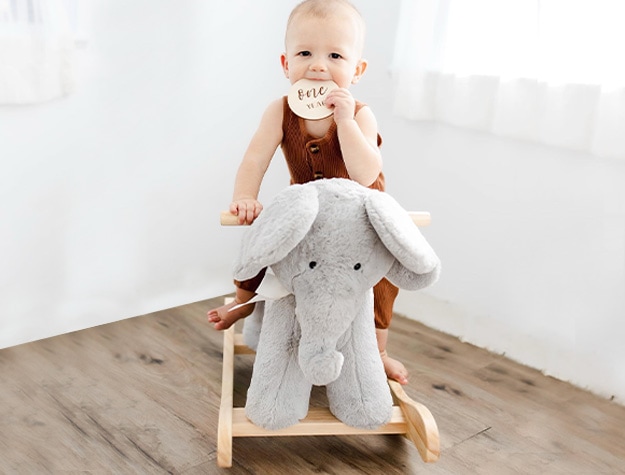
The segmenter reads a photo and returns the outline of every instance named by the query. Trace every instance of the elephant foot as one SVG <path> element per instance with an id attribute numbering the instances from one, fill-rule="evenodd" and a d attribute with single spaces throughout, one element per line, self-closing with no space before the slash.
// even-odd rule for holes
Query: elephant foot
<path id="1" fill-rule="evenodd" d="M 330 411 L 340 420 L 350 426 L 362 429 L 375 429 L 389 422 L 392 416 L 393 400 L 389 386 L 380 361 L 374 352 L 370 359 L 371 364 L 359 369 L 350 366 L 348 362 L 354 360 L 349 357 L 340 379 L 326 386 Z M 362 358 L 361 362 L 366 362 L 366 358 Z"/>
<path id="2" fill-rule="evenodd" d="M 305 398 L 297 400 L 295 398 L 288 404 L 272 404 L 272 402 L 266 400 L 252 401 L 249 398 L 245 407 L 245 412 L 248 419 L 256 425 L 268 430 L 279 430 L 297 424 L 301 419 L 305 418 L 308 412 L 309 398 Z"/>
<path id="3" fill-rule="evenodd" d="M 391 421 L 393 401 L 387 386 L 387 391 L 367 401 L 359 398 L 353 398 L 341 396 L 333 396 L 330 400 L 330 410 L 335 417 L 347 425 L 361 429 L 375 429 Z"/>

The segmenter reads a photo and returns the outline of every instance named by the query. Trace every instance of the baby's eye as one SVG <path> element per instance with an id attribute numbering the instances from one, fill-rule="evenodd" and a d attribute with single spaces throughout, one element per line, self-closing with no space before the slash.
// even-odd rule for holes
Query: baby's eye
<path id="1" fill-rule="evenodd" d="M 338 53 L 331 53 L 330 56 L 333 59 L 340 59 L 342 56 Z"/>
<path id="2" fill-rule="evenodd" d="M 301 51 L 297 54 L 300 56 L 302 56 L 306 57 L 311 55 L 310 51 Z"/>

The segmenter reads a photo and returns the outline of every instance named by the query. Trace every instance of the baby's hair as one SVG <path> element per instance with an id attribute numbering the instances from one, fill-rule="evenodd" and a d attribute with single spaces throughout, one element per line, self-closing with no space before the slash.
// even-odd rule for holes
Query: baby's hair
<path id="1" fill-rule="evenodd" d="M 325 17 L 330 14 L 334 13 L 340 8 L 347 7 L 360 17 L 360 14 L 354 5 L 347 0 L 304 0 L 295 7 L 291 13 L 289 20 L 297 14 L 301 13 L 310 14 L 319 17 Z"/>
<path id="2" fill-rule="evenodd" d="M 346 0 L 304 0 L 297 5 L 292 11 L 288 19 L 286 31 L 288 35 L 289 29 L 294 18 L 301 15 L 309 15 L 318 18 L 327 18 L 333 15 L 346 12 L 351 13 L 352 18 L 356 20 L 360 35 L 359 42 L 360 50 L 364 44 L 365 30 L 365 23 L 360 13 L 350 1 Z"/>

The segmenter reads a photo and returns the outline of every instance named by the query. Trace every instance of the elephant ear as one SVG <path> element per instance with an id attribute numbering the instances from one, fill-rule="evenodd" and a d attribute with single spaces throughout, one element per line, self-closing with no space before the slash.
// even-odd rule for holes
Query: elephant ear
<path id="1" fill-rule="evenodd" d="M 308 232 L 317 215 L 319 206 L 318 196 L 316 188 L 304 185 L 295 185 L 290 186 L 276 195 L 275 199 L 261 213 L 251 226 L 247 229 L 242 238 L 241 249 L 234 267 L 234 278 L 238 280 L 245 280 L 256 276 L 262 269 L 280 261 L 301 241 Z"/>
<path id="2" fill-rule="evenodd" d="M 397 286 L 409 290 L 416 290 L 432 284 L 438 279 L 440 272 L 440 261 L 432 248 L 423 236 L 406 211 L 391 196 L 386 193 L 374 190 L 365 198 L 365 207 L 371 223 L 383 243 L 391 254 L 395 257 L 395 261 L 386 277 Z"/>

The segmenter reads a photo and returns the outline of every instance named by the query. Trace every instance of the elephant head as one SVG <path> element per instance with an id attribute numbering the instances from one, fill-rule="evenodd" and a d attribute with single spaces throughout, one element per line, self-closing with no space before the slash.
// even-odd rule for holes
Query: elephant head
<path id="1" fill-rule="evenodd" d="M 299 346 L 299 365 L 306 378 L 314 385 L 325 385 L 339 377 L 344 357 L 336 348 L 367 300 L 367 294 L 375 284 L 385 277 L 400 288 L 415 290 L 431 284 L 438 278 L 440 267 L 439 259 L 402 207 L 386 193 L 366 188 L 350 180 L 342 179 L 327 179 L 289 187 L 279 193 L 271 204 L 265 209 L 243 237 L 241 253 L 235 265 L 234 278 L 242 280 L 254 277 L 262 268 L 270 267 L 281 284 L 295 296 L 295 315 L 302 331 Z"/>

